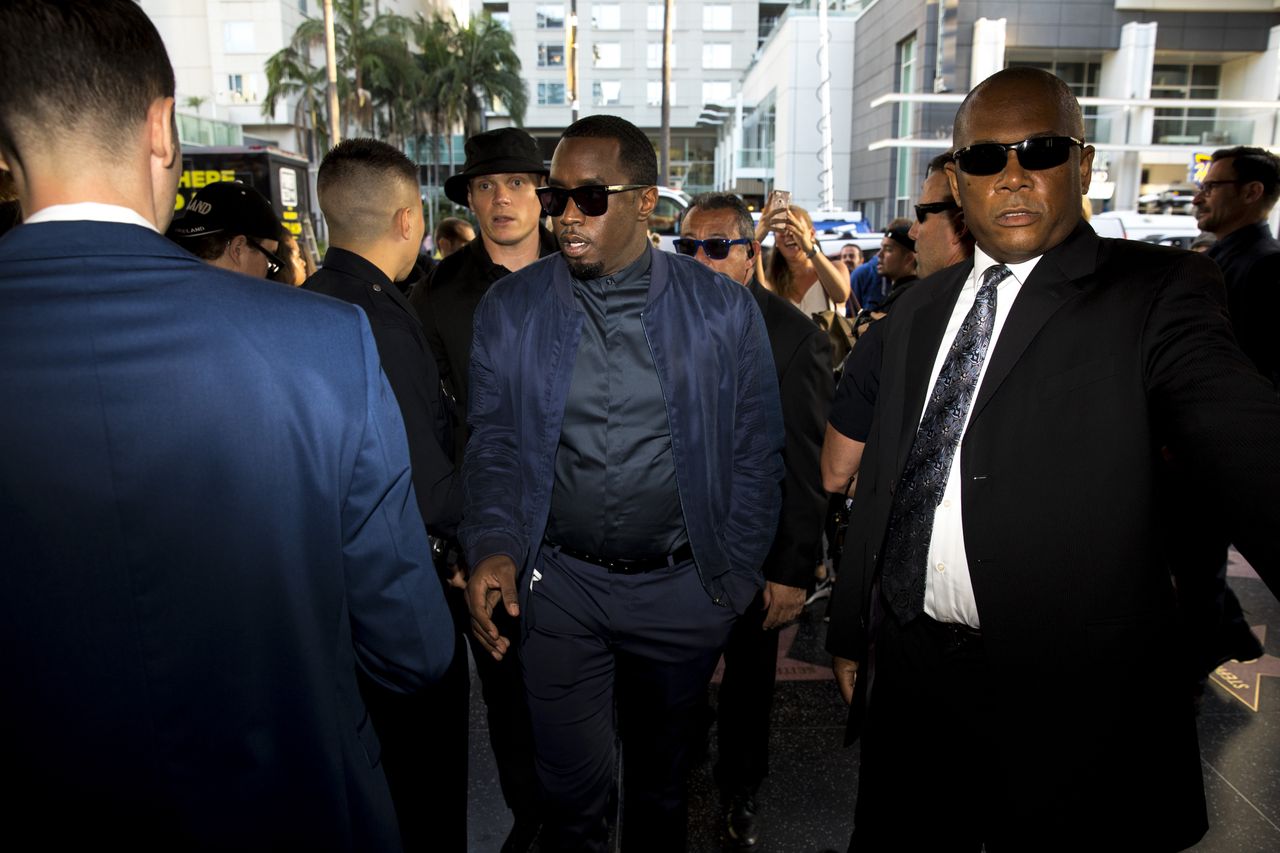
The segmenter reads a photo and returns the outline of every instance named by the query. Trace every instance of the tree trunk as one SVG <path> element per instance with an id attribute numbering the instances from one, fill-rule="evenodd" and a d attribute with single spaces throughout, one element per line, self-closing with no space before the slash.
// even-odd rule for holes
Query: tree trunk
<path id="1" fill-rule="evenodd" d="M 670 59 L 672 36 L 672 24 L 673 0 L 664 0 L 663 42 L 662 61 L 662 86 L 659 179 L 661 185 L 670 186 L 671 116 L 670 111 L 671 63 Z"/>
<path id="2" fill-rule="evenodd" d="M 325 51 L 326 55 L 327 87 L 327 97 L 329 109 L 330 145 L 336 145 L 341 141 L 340 126 L 340 118 L 337 85 L 336 44 L 334 23 L 333 0 L 324 0 Z"/>

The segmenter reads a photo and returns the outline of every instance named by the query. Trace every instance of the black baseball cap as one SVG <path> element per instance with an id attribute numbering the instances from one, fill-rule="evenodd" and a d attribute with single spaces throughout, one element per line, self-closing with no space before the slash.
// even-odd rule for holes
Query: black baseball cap
<path id="1" fill-rule="evenodd" d="M 166 235 L 180 241 L 220 233 L 245 236 L 259 240 L 276 240 L 280 238 L 281 226 L 269 201 L 257 190 L 239 181 L 226 181 L 210 184 L 199 190 L 190 198 L 181 216 L 175 218 Z"/>

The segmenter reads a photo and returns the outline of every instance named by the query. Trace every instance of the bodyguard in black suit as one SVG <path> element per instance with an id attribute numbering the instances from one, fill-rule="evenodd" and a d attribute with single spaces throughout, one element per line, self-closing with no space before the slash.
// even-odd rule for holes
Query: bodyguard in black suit
<path id="1" fill-rule="evenodd" d="M 773 354 L 781 394 L 785 435 L 783 497 L 777 533 L 763 568 L 767 585 L 733 628 L 725 652 L 725 667 L 718 703 L 718 757 L 714 772 L 726 809 L 726 831 L 735 847 L 748 848 L 756 844 L 756 791 L 768 771 L 769 726 L 778 650 L 778 628 L 795 618 L 803 607 L 807 588 L 818 560 L 826 497 L 822 489 L 819 461 L 825 413 L 834 390 L 828 339 L 819 327 L 784 299 L 763 288 L 753 277 L 753 258 L 759 249 L 750 215 L 739 196 L 723 193 L 698 195 L 684 217 L 675 249 L 748 286 L 761 310 Z"/>
<path id="2" fill-rule="evenodd" d="M 1207 823 L 1192 707 L 1179 672 L 1172 587 L 1159 547 L 1155 483 L 1159 449 L 1166 444 L 1184 459 L 1193 482 L 1228 508 L 1234 541 L 1274 591 L 1280 581 L 1280 404 L 1232 338 L 1216 268 L 1199 256 L 1138 243 L 1099 239 L 1080 218 L 1080 201 L 1093 165 L 1078 105 L 1062 81 L 1041 71 L 1017 68 L 1000 72 L 978 86 L 962 105 L 955 124 L 956 161 L 947 171 L 977 245 L 974 262 L 948 269 L 905 296 L 885 323 L 880 390 L 831 611 L 829 642 L 841 684 L 851 692 L 854 675 L 869 681 L 854 846 L 858 849 L 1014 850 L 1081 849 L 1101 842 L 1120 849 L 1179 850 L 1203 836 Z M 1129 698 L 1101 695 L 1096 679 L 1119 669 L 1136 688 Z"/>
<path id="3" fill-rule="evenodd" d="M 399 150 L 374 139 L 349 139 L 328 152 L 316 176 L 319 201 L 330 230 L 331 243 L 321 268 L 302 287 L 355 304 L 367 315 L 383 367 L 403 417 L 418 508 L 428 531 L 435 536 L 454 536 L 461 513 L 460 480 L 449 457 L 452 438 L 438 373 L 417 313 L 395 284 L 410 274 L 416 262 L 424 227 L 415 167 Z M 459 640 L 446 677 L 429 689 L 412 696 L 395 695 L 366 678 L 360 686 L 383 747 L 383 761 L 406 851 L 466 851 L 469 678 L 465 644 Z M 455 567 L 439 565 L 453 616 L 457 635 L 467 624 L 460 588 L 447 585 Z"/>

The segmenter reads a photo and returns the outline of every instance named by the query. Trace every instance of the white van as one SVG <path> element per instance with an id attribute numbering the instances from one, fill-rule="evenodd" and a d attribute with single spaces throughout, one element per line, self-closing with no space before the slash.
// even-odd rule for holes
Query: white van
<path id="1" fill-rule="evenodd" d="M 1187 249 L 1200 233 L 1194 217 L 1189 215 L 1167 214 L 1145 214 L 1134 211 L 1110 211 L 1093 215 L 1089 223 L 1100 236 L 1161 243 Z"/>

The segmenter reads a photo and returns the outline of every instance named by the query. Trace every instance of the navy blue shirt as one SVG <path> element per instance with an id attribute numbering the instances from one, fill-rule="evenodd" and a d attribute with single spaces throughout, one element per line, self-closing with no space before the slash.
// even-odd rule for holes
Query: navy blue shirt
<path id="1" fill-rule="evenodd" d="M 678 490 L 665 402 L 641 319 L 649 292 L 651 255 L 647 250 L 635 262 L 610 277 L 573 281 L 575 300 L 586 316 L 568 395 L 557 455 L 547 538 L 556 543 L 605 557 L 632 558 L 671 554 L 688 541 Z"/>

